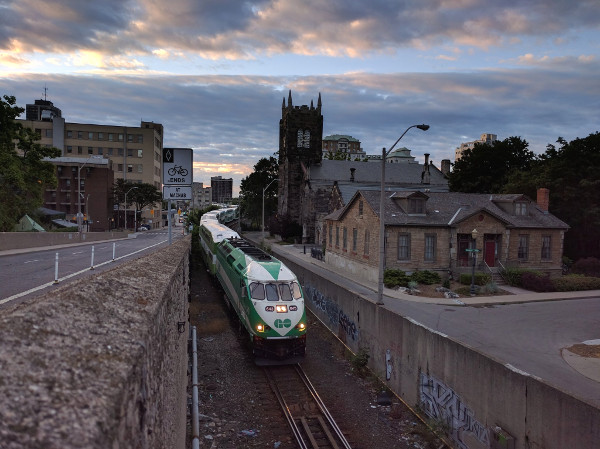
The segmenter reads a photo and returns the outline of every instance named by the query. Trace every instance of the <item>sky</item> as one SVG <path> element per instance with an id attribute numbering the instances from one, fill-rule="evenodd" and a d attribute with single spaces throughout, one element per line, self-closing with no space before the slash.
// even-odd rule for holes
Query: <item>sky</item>
<path id="1" fill-rule="evenodd" d="M 413 127 L 396 147 L 407 147 L 421 164 L 426 152 L 438 167 L 442 159 L 454 160 L 454 150 L 463 142 L 477 140 L 482 133 L 496 134 L 500 140 L 516 135 L 527 141 L 532 152 L 542 153 L 561 136 L 568 141 L 600 131 L 600 4 L 595 0 L 179 0 L 0 0 L 0 95 L 13 95 L 21 107 L 45 96 L 59 108 L 67 122 L 138 126 L 141 120 L 164 124 L 164 146 L 194 148 L 194 181 L 210 185 L 211 175 L 233 178 L 235 196 L 242 178 L 249 176 L 258 160 L 277 152 L 282 101 L 291 89 L 294 105 L 308 105 L 322 94 L 323 135 L 344 134 L 357 138 L 366 154 L 381 154 L 381 147 L 389 148 L 410 125 L 425 123 L 431 127 L 425 132 Z"/>

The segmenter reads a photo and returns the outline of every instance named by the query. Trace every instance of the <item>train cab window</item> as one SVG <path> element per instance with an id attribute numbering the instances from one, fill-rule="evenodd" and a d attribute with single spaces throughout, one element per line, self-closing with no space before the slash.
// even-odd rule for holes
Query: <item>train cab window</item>
<path id="1" fill-rule="evenodd" d="M 250 289 L 251 298 L 253 299 L 260 300 L 264 300 L 265 298 L 265 292 L 263 284 L 252 282 L 249 287 Z"/>
<path id="2" fill-rule="evenodd" d="M 292 298 L 292 293 L 289 284 L 280 284 L 279 286 L 281 299 L 284 301 L 290 301 L 294 298 Z"/>
<path id="3" fill-rule="evenodd" d="M 272 283 L 267 283 L 269 284 L 265 284 L 266 296 L 268 301 L 278 301 L 279 299 L 277 285 Z"/>
<path id="4" fill-rule="evenodd" d="M 298 283 L 296 282 L 292 282 L 291 285 L 292 295 L 294 299 L 301 299 L 302 297 L 302 295 L 300 287 Z"/>

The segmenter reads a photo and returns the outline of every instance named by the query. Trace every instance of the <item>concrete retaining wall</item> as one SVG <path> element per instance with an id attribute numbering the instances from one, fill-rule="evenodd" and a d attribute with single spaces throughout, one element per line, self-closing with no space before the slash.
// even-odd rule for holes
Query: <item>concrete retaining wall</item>
<path id="1" fill-rule="evenodd" d="M 129 232 L 85 232 L 80 235 L 76 232 L 0 232 L 0 251 L 18 249 L 33 248 L 85 242 L 91 242 L 114 239 L 127 238 Z"/>
<path id="2" fill-rule="evenodd" d="M 296 273 L 304 288 L 307 305 L 331 330 L 355 352 L 364 349 L 370 354 L 369 367 L 400 397 L 408 404 L 420 410 L 421 415 L 446 429 L 456 447 L 461 449 L 498 448 L 515 449 L 595 449 L 600 441 L 600 410 L 547 385 L 540 380 L 519 372 L 448 337 L 389 311 L 289 260 L 281 253 L 276 254 Z"/>
<path id="3" fill-rule="evenodd" d="M 50 293 L 2 310 L 0 327 L 0 449 L 41 448 L 47 449 L 96 448 L 185 448 L 186 427 L 189 266 L 190 237 L 148 256 L 137 259 L 105 272 L 57 287 Z M 178 330 L 178 322 L 184 322 L 183 328 Z"/>

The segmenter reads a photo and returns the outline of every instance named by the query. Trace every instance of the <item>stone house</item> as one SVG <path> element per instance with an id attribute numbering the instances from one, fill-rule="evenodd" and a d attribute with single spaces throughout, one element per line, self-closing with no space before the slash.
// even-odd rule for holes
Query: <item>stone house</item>
<path id="1" fill-rule="evenodd" d="M 539 189 L 537 203 L 522 194 L 473 194 L 449 192 L 400 191 L 386 192 L 384 210 L 386 244 L 385 267 L 400 269 L 410 273 L 416 270 L 432 270 L 444 275 L 450 272 L 456 277 L 462 272 L 470 272 L 473 261 L 466 250 L 474 247 L 479 251 L 476 261 L 478 271 L 496 272 L 499 268 L 516 266 L 538 270 L 554 275 L 561 274 L 564 235 L 570 226 L 548 212 L 548 189 Z M 369 280 L 378 282 L 379 247 L 380 191 L 359 190 L 343 208 L 325 217 L 325 236 L 326 262 Z M 471 235 L 474 229 L 478 231 L 474 242 Z"/>

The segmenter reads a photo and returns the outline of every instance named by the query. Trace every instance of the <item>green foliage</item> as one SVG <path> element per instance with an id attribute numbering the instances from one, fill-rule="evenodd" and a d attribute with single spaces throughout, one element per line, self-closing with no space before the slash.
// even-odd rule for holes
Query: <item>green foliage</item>
<path id="1" fill-rule="evenodd" d="M 532 271 L 527 271 L 522 274 L 521 279 L 521 285 L 524 289 L 537 292 L 547 292 L 554 291 L 555 288 L 548 274 Z"/>
<path id="2" fill-rule="evenodd" d="M 524 272 L 529 271 L 524 269 L 518 268 L 512 268 L 508 267 L 500 271 L 502 277 L 509 285 L 514 286 L 521 286 L 521 277 Z"/>
<path id="3" fill-rule="evenodd" d="M 600 260 L 593 257 L 589 257 L 578 260 L 572 267 L 572 272 L 576 274 L 582 274 L 586 276 L 596 277 L 600 277 Z"/>
<path id="4" fill-rule="evenodd" d="M 14 96 L 4 95 L 0 102 L 0 231 L 12 231 L 14 226 L 23 215 L 31 213 L 43 204 L 43 196 L 46 188 L 56 187 L 57 183 L 54 166 L 42 159 L 46 158 L 54 158 L 60 156 L 61 152 L 56 148 L 46 148 L 39 143 L 40 137 L 34 130 L 24 127 L 14 120 L 25 110 L 16 105 L 16 100 Z"/>
<path id="5" fill-rule="evenodd" d="M 500 290 L 499 289 L 498 285 L 494 282 L 493 281 L 488 283 L 483 286 L 482 291 L 486 294 L 494 294 L 498 292 Z"/>
<path id="6" fill-rule="evenodd" d="M 241 212 L 246 220 L 250 221 L 250 225 L 252 229 L 262 228 L 263 208 L 263 191 L 264 193 L 264 210 L 265 224 L 268 223 L 268 217 L 270 217 L 277 211 L 278 173 L 278 164 L 277 159 L 271 156 L 270 158 L 262 158 L 254 165 L 254 172 L 242 180 L 240 186 L 240 202 Z"/>
<path id="7" fill-rule="evenodd" d="M 440 275 L 436 272 L 431 271 L 427 270 L 417 271 L 413 272 L 411 276 L 411 280 L 413 280 L 420 284 L 430 285 L 437 284 L 441 283 L 441 279 Z"/>
<path id="8" fill-rule="evenodd" d="M 368 363 L 370 356 L 367 348 L 360 348 L 357 354 L 352 354 L 350 357 L 350 362 L 353 369 L 359 376 L 364 377 L 369 373 L 368 367 Z"/>
<path id="9" fill-rule="evenodd" d="M 470 286 L 463 286 L 455 289 L 454 292 L 461 296 L 469 296 L 471 292 L 470 291 Z M 475 285 L 475 294 L 479 294 L 480 290 L 481 290 L 481 286 L 477 285 Z"/>
<path id="10" fill-rule="evenodd" d="M 326 155 L 325 154 L 324 159 L 331 160 L 343 160 L 341 161 L 347 160 L 347 161 L 351 160 L 350 153 L 347 153 L 339 151 L 334 152 L 328 151 Z"/>
<path id="11" fill-rule="evenodd" d="M 269 230 L 271 234 L 276 234 L 281 236 L 282 240 L 292 243 L 298 238 L 302 236 L 302 226 L 292 220 L 288 213 L 284 215 L 280 215 L 272 216 L 269 220 Z"/>
<path id="12" fill-rule="evenodd" d="M 478 286 L 483 286 L 492 281 L 491 276 L 492 275 L 480 272 L 475 272 L 474 280 L 474 284 Z M 459 282 L 464 285 L 470 285 L 472 280 L 472 273 L 461 273 L 459 278 Z"/>
<path id="13" fill-rule="evenodd" d="M 384 285 L 388 288 L 393 288 L 398 286 L 407 287 L 410 280 L 410 276 L 409 278 L 404 271 L 396 269 L 386 269 L 384 272 Z"/>
<path id="14" fill-rule="evenodd" d="M 418 285 L 419 285 L 417 281 L 412 280 L 408 282 L 408 287 L 410 290 L 414 290 L 417 289 Z"/>
<path id="15" fill-rule="evenodd" d="M 473 149 L 465 150 L 460 159 L 455 162 L 453 169 L 449 176 L 449 187 L 451 191 L 470 193 L 500 193 L 511 173 L 516 170 L 529 170 L 536 157 L 534 153 L 528 149 L 528 143 L 518 137 L 510 137 L 502 141 L 497 141 L 491 144 L 476 143 Z"/>
<path id="16" fill-rule="evenodd" d="M 563 276 L 560 278 L 552 279 L 552 283 L 554 287 L 555 291 L 559 291 L 563 292 L 568 291 L 579 291 L 600 289 L 600 277 L 587 277 L 582 275 L 574 274 L 572 275 Z"/>
<path id="17" fill-rule="evenodd" d="M 126 181 L 122 179 L 117 179 L 112 189 L 114 200 L 116 204 L 124 204 L 127 199 L 127 207 L 135 207 L 136 212 L 142 210 L 144 207 L 160 203 L 162 199 L 162 194 L 154 185 L 147 183 L 134 183 Z M 127 198 L 124 197 L 127 193 Z"/>
<path id="18" fill-rule="evenodd" d="M 450 289 L 451 286 L 450 279 L 445 279 L 442 285 L 445 288 Z"/>

